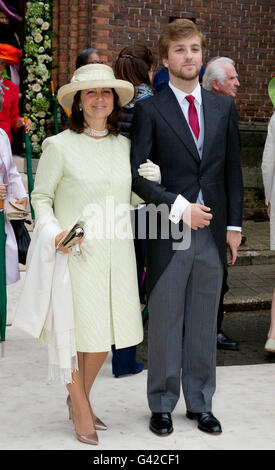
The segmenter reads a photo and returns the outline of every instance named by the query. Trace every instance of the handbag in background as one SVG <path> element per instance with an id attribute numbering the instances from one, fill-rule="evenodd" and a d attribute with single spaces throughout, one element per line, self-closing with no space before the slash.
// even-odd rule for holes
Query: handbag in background
<path id="1" fill-rule="evenodd" d="M 12 225 L 17 243 L 18 251 L 18 257 L 19 263 L 23 264 L 24 265 L 26 264 L 26 260 L 28 249 L 31 239 L 28 231 L 25 225 L 25 223 L 31 224 L 31 222 L 25 219 L 22 219 L 18 220 L 10 220 L 11 225 Z"/>
<path id="2" fill-rule="evenodd" d="M 9 220 L 21 220 L 26 218 L 29 213 L 22 204 L 20 204 L 16 203 L 16 199 L 12 197 L 11 197 L 9 201 L 5 212 Z"/>
<path id="3" fill-rule="evenodd" d="M 22 204 L 16 204 L 16 199 L 11 197 L 8 204 L 6 211 L 7 217 L 12 225 L 16 240 L 18 249 L 18 258 L 19 262 L 25 266 L 28 249 L 31 239 L 28 231 L 24 223 L 31 224 L 31 222 L 25 219 L 29 213 Z"/>

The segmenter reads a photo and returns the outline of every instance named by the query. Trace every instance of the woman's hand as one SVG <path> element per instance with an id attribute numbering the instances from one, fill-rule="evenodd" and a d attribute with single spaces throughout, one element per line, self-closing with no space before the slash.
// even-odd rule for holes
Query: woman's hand
<path id="1" fill-rule="evenodd" d="M 31 129 L 31 124 L 32 124 L 30 119 L 28 119 L 26 126 L 25 123 L 24 118 L 19 118 L 16 122 L 16 128 L 18 128 L 18 129 L 23 126 L 25 126 L 25 129 L 28 133 Z"/>
<path id="2" fill-rule="evenodd" d="M 160 185 L 161 181 L 161 176 L 160 167 L 148 159 L 147 158 L 146 163 L 141 164 L 138 169 L 139 176 L 141 176 L 148 180 L 158 182 Z"/>
<path id="3" fill-rule="evenodd" d="M 6 198 L 7 194 L 7 188 L 8 184 L 0 184 L 0 199 L 3 200 Z"/>
<path id="4" fill-rule="evenodd" d="M 25 210 L 27 208 L 28 198 L 26 197 L 19 199 L 16 200 L 16 204 L 20 204 L 24 206 Z"/>
<path id="5" fill-rule="evenodd" d="M 58 234 L 55 238 L 55 246 L 57 249 L 63 253 L 67 254 L 69 253 L 68 248 L 64 248 L 63 245 L 61 245 L 57 248 L 58 244 L 60 241 L 68 232 L 67 230 L 64 231 Z"/>

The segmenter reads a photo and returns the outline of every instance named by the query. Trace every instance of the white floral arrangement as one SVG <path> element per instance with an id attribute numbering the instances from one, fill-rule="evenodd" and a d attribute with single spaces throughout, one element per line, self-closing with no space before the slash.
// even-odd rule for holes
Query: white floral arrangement
<path id="1" fill-rule="evenodd" d="M 47 136 L 45 127 L 46 121 L 52 116 L 51 105 L 51 87 L 50 83 L 51 79 L 52 57 L 52 11 L 53 1 L 42 1 L 30 0 L 26 4 L 24 57 L 23 61 L 25 73 L 24 86 L 24 98 L 25 112 L 32 122 L 32 126 L 29 133 L 33 151 L 33 156 L 39 158 L 41 151 L 41 146 L 43 141 Z"/>

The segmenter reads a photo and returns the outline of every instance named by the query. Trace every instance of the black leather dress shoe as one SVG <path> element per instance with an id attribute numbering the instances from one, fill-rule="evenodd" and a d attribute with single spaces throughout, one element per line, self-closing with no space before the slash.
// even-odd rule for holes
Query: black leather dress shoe
<path id="1" fill-rule="evenodd" d="M 214 434 L 220 434 L 222 431 L 221 425 L 220 423 L 214 416 L 211 412 L 207 412 L 195 413 L 192 412 L 187 410 L 186 416 L 190 419 L 196 419 L 198 422 L 198 428 L 203 431 L 206 432 Z"/>
<path id="2" fill-rule="evenodd" d="M 217 349 L 227 350 L 236 351 L 238 350 L 238 342 L 231 339 L 227 337 L 224 333 L 220 332 L 218 333 L 217 334 Z"/>
<path id="3" fill-rule="evenodd" d="M 171 417 L 171 413 L 152 413 L 152 415 L 150 421 L 150 425 L 149 427 L 152 432 L 160 436 L 166 436 L 172 433 L 173 431 L 173 426 Z"/>

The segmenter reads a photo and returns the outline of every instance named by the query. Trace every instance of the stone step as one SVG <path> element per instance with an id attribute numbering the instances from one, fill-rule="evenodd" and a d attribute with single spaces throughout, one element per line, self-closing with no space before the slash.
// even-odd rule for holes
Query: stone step
<path id="1" fill-rule="evenodd" d="M 248 250 L 246 251 L 239 251 L 238 256 L 236 263 L 236 266 L 261 265 L 268 264 L 275 264 L 275 251 L 268 250 L 262 251 Z"/>
<path id="2" fill-rule="evenodd" d="M 275 283 L 275 272 L 274 265 L 270 264 L 264 264 L 260 265 L 254 264 L 255 265 L 239 266 L 234 266 L 229 268 L 228 273 L 228 282 L 229 290 L 225 296 L 224 301 L 225 310 L 231 311 L 252 310 L 270 309 Z"/>
<path id="3" fill-rule="evenodd" d="M 21 173 L 27 173 L 27 162 L 26 158 L 17 155 L 13 155 L 13 161 L 15 164 L 20 174 Z M 32 171 L 34 175 L 36 173 L 39 160 L 40 159 L 32 159 Z"/>
<path id="4" fill-rule="evenodd" d="M 258 296 L 239 296 L 233 299 L 225 297 L 224 302 L 224 310 L 229 312 L 244 311 L 256 311 L 254 310 L 261 311 L 270 310 L 272 301 L 272 294 L 262 294 Z"/>

